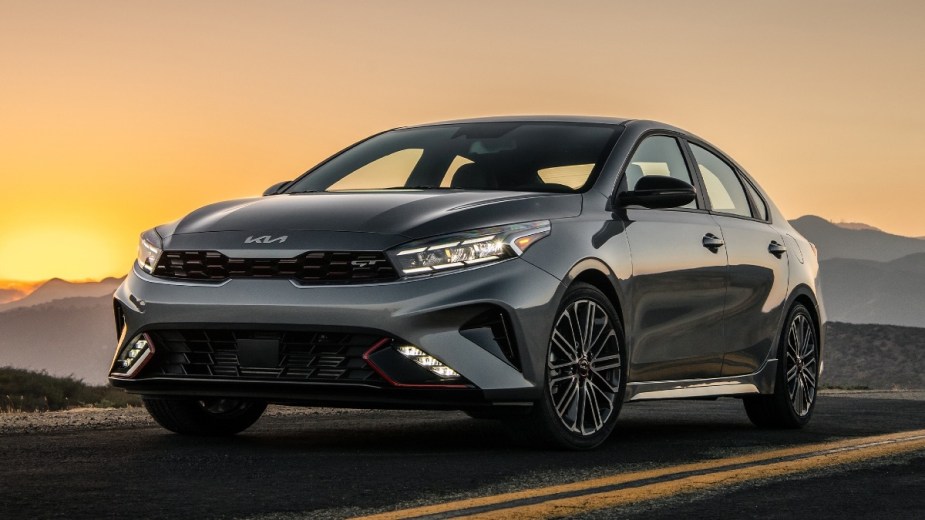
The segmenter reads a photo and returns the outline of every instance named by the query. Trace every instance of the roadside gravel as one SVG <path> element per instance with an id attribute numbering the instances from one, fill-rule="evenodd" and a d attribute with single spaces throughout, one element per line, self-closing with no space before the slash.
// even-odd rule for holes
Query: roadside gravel
<path id="1" fill-rule="evenodd" d="M 925 390 L 852 390 L 822 389 L 819 394 L 831 397 L 844 397 L 870 399 L 909 400 L 914 400 L 918 401 L 925 400 Z"/>
<path id="2" fill-rule="evenodd" d="M 100 430 L 136 428 L 159 427 L 141 406 L 124 408 L 80 408 L 64 411 L 44 412 L 0 413 L 0 435 L 11 434 L 61 433 L 85 430 Z M 363 413 L 361 411 L 331 408 L 304 408 L 277 406 L 269 406 L 264 417 L 330 415 L 346 413 Z"/>

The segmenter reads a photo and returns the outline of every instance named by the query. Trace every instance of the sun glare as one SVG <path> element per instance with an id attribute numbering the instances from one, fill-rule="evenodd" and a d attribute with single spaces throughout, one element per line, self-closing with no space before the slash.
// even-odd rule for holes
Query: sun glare
<path id="1" fill-rule="evenodd" d="M 125 263 L 125 254 L 106 236 L 94 230 L 62 227 L 56 228 L 18 229 L 0 234 L 0 279 L 35 281 L 56 277 L 75 281 L 91 279 L 98 279 L 126 272 L 128 267 Z"/>

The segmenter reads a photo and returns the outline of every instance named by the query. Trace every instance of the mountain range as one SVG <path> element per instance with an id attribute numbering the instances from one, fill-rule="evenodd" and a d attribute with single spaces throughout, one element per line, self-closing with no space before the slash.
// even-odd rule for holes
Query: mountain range
<path id="1" fill-rule="evenodd" d="M 810 215 L 789 221 L 801 234 L 816 245 L 820 260 L 839 258 L 888 262 L 914 253 L 925 253 L 925 241 L 915 238 L 891 234 L 869 226 L 861 228 L 856 224 L 847 224 L 852 228 L 830 222 L 820 217 Z"/>
<path id="2" fill-rule="evenodd" d="M 26 282 L 7 280 L 0 280 L 0 305 L 16 300 L 19 300 L 32 292 L 44 282 Z"/>
<path id="3" fill-rule="evenodd" d="M 790 222 L 802 235 L 816 245 L 819 254 L 822 292 L 829 320 L 850 323 L 876 323 L 925 328 L 925 240 L 893 235 L 871 227 L 846 228 L 815 216 L 805 216 Z"/>
<path id="4" fill-rule="evenodd" d="M 107 296 L 112 295 L 123 279 L 110 277 L 97 282 L 71 282 L 56 278 L 47 281 L 38 286 L 31 292 L 18 299 L 0 304 L 0 313 L 18 308 L 34 306 L 62 299 Z"/>
<path id="5" fill-rule="evenodd" d="M 105 383 L 117 339 L 111 295 L 94 297 L 71 297 L 42 303 L 32 306 L 23 306 L 0 312 L 0 365 L 47 371 L 50 375 L 63 376 L 73 376 L 89 384 L 98 385 Z"/>
<path id="6" fill-rule="evenodd" d="M 791 222 L 795 228 L 817 246 L 820 258 L 822 289 L 828 316 L 831 324 L 827 366 L 836 384 L 880 387 L 898 384 L 925 386 L 913 373 L 925 373 L 925 359 L 916 353 L 925 347 L 925 240 L 888 234 L 870 226 L 855 224 L 836 224 L 815 216 L 805 216 Z M 43 284 L 23 298 L 20 287 L 19 299 L 0 304 L 0 365 L 48 371 L 52 375 L 72 375 L 91 384 L 104 384 L 116 339 L 111 298 L 121 279 L 109 278 L 99 282 L 75 283 L 54 279 Z M 872 372 L 856 364 L 865 358 L 864 347 L 890 351 L 888 359 L 905 360 L 902 367 Z M 898 374 L 904 370 L 910 374 L 886 383 L 877 383 L 875 378 Z"/>
<path id="7" fill-rule="evenodd" d="M 112 304 L 112 294 L 121 282 L 122 278 L 107 278 L 101 281 L 83 283 L 52 279 L 36 287 L 31 292 L 16 300 L 0 304 L 0 365 L 46 371 L 50 374 L 60 376 L 72 375 L 91 384 L 105 384 L 108 366 L 111 361 L 116 337 Z"/>

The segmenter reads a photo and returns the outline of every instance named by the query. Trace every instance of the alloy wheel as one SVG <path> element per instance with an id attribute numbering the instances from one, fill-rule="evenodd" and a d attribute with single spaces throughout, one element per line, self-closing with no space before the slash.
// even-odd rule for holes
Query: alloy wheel
<path id="1" fill-rule="evenodd" d="M 786 381 L 789 398 L 794 411 L 798 416 L 802 417 L 808 414 L 815 398 L 817 378 L 817 345 L 814 327 L 805 314 L 796 314 L 791 322 L 787 337 L 785 368 L 786 372 Z"/>
<path id="2" fill-rule="evenodd" d="M 615 409 L 614 402 L 619 392 L 622 362 L 618 335 L 614 326 L 601 306 L 589 299 L 580 299 L 573 302 L 560 313 L 553 330 L 547 367 L 549 380 L 548 385 L 554 409 L 560 421 L 568 430 L 584 436 L 592 435 L 604 428 Z"/>

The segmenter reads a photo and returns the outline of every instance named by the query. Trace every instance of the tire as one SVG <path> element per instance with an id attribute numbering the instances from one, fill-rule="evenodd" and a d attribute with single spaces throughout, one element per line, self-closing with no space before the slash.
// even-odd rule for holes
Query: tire
<path id="1" fill-rule="evenodd" d="M 227 436 L 236 434 L 250 427 L 261 417 L 267 405 L 263 402 L 216 398 L 203 400 L 187 399 L 169 399 L 143 398 L 144 406 L 157 423 L 168 430 L 180 434 L 206 436 Z"/>
<path id="2" fill-rule="evenodd" d="M 815 407 L 819 369 L 819 353 L 818 342 L 819 332 L 808 309 L 803 304 L 795 304 L 790 311 L 781 334 L 778 356 L 779 361 L 775 381 L 775 390 L 773 394 L 749 396 L 744 398 L 745 409 L 750 420 L 759 428 L 794 429 L 803 427 L 810 421 Z"/>
<path id="3" fill-rule="evenodd" d="M 625 396 L 626 374 L 626 353 L 622 323 L 612 303 L 600 290 L 588 284 L 577 283 L 568 288 L 558 309 L 546 353 L 543 397 L 523 417 L 512 417 L 506 420 L 517 441 L 548 447 L 575 450 L 593 449 L 605 441 L 614 429 Z"/>

